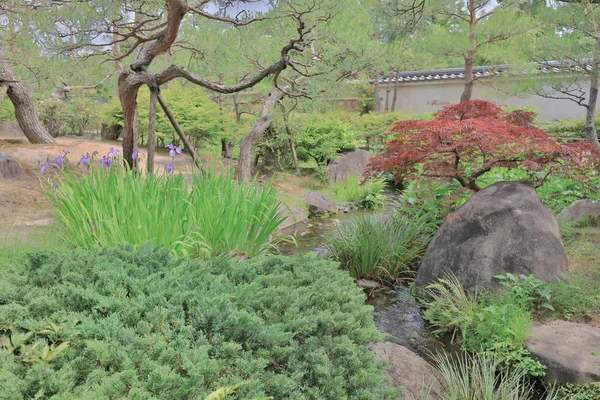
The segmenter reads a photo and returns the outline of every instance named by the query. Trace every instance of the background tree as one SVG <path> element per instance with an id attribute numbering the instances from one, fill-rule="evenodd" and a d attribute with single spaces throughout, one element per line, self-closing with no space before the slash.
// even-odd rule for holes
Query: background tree
<path id="1" fill-rule="evenodd" d="M 302 52 L 306 44 L 304 35 L 319 19 L 312 16 L 320 12 L 320 3 L 309 0 L 277 4 L 276 14 L 267 16 L 242 12 L 233 17 L 214 11 L 215 5 L 220 5 L 222 9 L 253 1 L 241 1 L 214 3 L 205 1 L 191 2 L 183 0 L 168 0 L 164 3 L 151 0 L 120 3 L 107 2 L 99 0 L 89 0 L 85 2 L 62 2 L 60 9 L 65 20 L 70 21 L 69 15 L 95 10 L 94 23 L 86 29 L 73 29 L 73 33 L 62 34 L 76 42 L 68 48 L 73 51 L 79 49 L 93 50 L 97 54 L 107 56 L 114 61 L 121 61 L 129 66 L 118 75 L 118 91 L 124 115 L 123 142 L 124 158 L 134 166 L 132 155 L 137 142 L 137 97 L 140 87 L 144 85 L 160 86 L 175 79 L 180 78 L 218 93 L 234 93 L 252 87 L 268 76 L 276 75 L 288 67 L 294 67 L 293 56 Z M 268 20 L 272 23 L 291 18 L 296 25 L 295 37 L 280 42 L 278 54 L 262 64 L 253 75 L 249 74 L 237 84 L 224 84 L 216 80 L 206 78 L 190 68 L 175 64 L 165 67 L 160 63 L 171 62 L 173 46 L 199 53 L 203 43 L 182 44 L 178 41 L 185 18 L 195 19 L 197 24 L 207 21 L 217 21 L 223 30 L 229 30 Z M 114 44 L 120 43 L 122 53 L 118 56 L 114 56 Z M 186 149 L 193 154 L 195 149 Z"/>
<path id="2" fill-rule="evenodd" d="M 600 18 L 600 10 L 597 1 L 585 0 L 566 0 L 557 2 L 553 7 L 538 6 L 537 13 L 545 22 L 544 36 L 533 53 L 536 60 L 543 63 L 554 60 L 559 60 L 561 64 L 552 66 L 564 69 L 565 73 L 558 78 L 554 76 L 546 78 L 535 77 L 529 82 L 532 86 L 534 92 L 544 97 L 572 101 L 585 108 L 586 112 L 586 118 L 585 131 L 587 140 L 600 150 L 596 124 L 597 105 L 600 80 L 600 36 L 598 23 Z"/>
<path id="3" fill-rule="evenodd" d="M 405 10 L 413 0 L 393 0 L 383 3 L 383 10 L 389 10 L 390 16 L 399 15 L 399 18 L 388 18 L 384 28 L 393 35 L 411 29 L 413 35 L 417 35 L 421 38 L 414 42 L 421 51 L 427 52 L 438 57 L 443 56 L 447 66 L 457 65 L 460 61 L 464 67 L 464 77 L 465 85 L 459 101 L 471 100 L 473 92 L 473 86 L 476 79 L 473 74 L 473 67 L 477 65 L 488 65 L 513 63 L 524 58 L 524 53 L 519 51 L 519 44 L 523 43 L 521 36 L 533 33 L 537 26 L 534 20 L 527 15 L 521 7 L 525 0 L 515 0 L 500 2 L 489 0 L 431 0 L 425 2 L 417 17 L 412 13 L 393 12 L 396 10 Z M 419 23 L 407 22 L 407 18 L 411 21 L 417 20 Z"/>

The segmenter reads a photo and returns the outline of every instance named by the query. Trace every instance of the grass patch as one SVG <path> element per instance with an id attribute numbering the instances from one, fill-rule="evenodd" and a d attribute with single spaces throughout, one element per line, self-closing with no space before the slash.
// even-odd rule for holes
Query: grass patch
<path id="1" fill-rule="evenodd" d="M 600 323 L 600 228 L 586 223 L 561 225 L 561 231 L 570 265 L 571 275 L 569 283 L 561 283 L 554 286 L 552 304 L 555 310 L 554 316 L 577 322 L 591 322 Z"/>
<path id="2" fill-rule="evenodd" d="M 263 252 L 271 245 L 270 238 L 284 218 L 280 214 L 275 189 L 269 184 L 262 186 L 235 182 L 231 169 L 219 174 L 215 172 L 194 172 L 186 180 L 181 174 L 147 175 L 136 174 L 116 160 L 111 167 L 106 168 L 95 163 L 85 172 L 70 170 L 61 171 L 55 184 L 49 180 L 46 193 L 55 208 L 55 215 L 64 229 L 66 238 L 76 247 L 111 247 L 125 243 L 138 246 L 146 242 L 167 247 L 177 255 L 192 257 L 208 257 L 224 253 L 244 253 L 252 257 Z"/>
<path id="3" fill-rule="evenodd" d="M 61 227 L 57 225 L 43 227 L 9 228 L 0 236 L 0 271 L 14 271 L 20 269 L 26 262 L 28 257 L 28 253 L 39 250 L 49 250 L 53 249 L 60 250 L 67 250 L 68 244 L 64 239 L 63 233 Z"/>
<path id="4" fill-rule="evenodd" d="M 363 215 L 349 221 L 344 222 L 334 228 L 326 248 L 331 252 L 332 257 L 341 263 L 342 268 L 347 269 L 354 278 L 375 278 L 395 280 L 400 274 L 406 274 L 421 259 L 434 232 L 434 225 L 428 222 L 395 214 L 389 215 Z"/>

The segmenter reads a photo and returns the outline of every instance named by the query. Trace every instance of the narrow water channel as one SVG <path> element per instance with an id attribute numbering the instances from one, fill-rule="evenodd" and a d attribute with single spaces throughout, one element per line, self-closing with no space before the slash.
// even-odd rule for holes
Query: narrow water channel
<path id="1" fill-rule="evenodd" d="M 393 289 L 383 289 L 372 292 L 365 302 L 374 307 L 374 321 L 380 331 L 387 333 L 391 336 L 388 340 L 408 348 L 421 356 L 427 358 L 445 346 L 438 340 L 427 329 L 422 315 L 422 311 L 407 286 L 403 285 Z M 282 235 L 291 235 L 296 243 L 286 243 L 279 245 L 280 253 L 288 255 L 315 251 L 316 248 L 325 247 L 330 233 L 335 226 L 363 215 L 375 212 L 351 210 L 346 213 L 340 212 L 333 217 L 320 219 L 311 219 L 300 222 L 282 231 Z M 381 212 L 394 212 L 393 194 L 391 200 Z"/>

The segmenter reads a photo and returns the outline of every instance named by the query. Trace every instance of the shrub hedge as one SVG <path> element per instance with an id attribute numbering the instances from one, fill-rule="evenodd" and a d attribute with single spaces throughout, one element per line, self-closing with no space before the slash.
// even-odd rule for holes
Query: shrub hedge
<path id="1" fill-rule="evenodd" d="M 166 249 L 143 246 L 138 250 L 125 246 L 114 249 L 75 250 L 67 254 L 46 251 L 32 254 L 28 265 L 19 273 L 12 273 L 0 282 L 0 391 L 2 399 L 42 398 L 61 399 L 202 399 L 216 388 L 248 382 L 238 388 L 237 397 L 245 400 L 269 395 L 276 399 L 394 399 L 395 393 L 387 388 L 381 368 L 364 344 L 384 339 L 374 326 L 370 307 L 364 305 L 364 296 L 345 272 L 338 270 L 337 264 L 312 254 L 289 257 L 272 256 L 243 261 L 223 256 L 204 261 L 186 261 L 170 257 Z"/>

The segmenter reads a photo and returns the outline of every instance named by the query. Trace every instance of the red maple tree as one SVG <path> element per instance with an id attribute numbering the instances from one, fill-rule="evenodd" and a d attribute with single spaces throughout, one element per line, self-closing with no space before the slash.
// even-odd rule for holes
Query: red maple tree
<path id="1" fill-rule="evenodd" d="M 460 183 L 462 187 L 476 191 L 481 189 L 477 183 L 477 179 L 495 167 L 522 168 L 533 173 L 531 179 L 540 183 L 551 173 L 560 171 L 570 175 L 577 175 L 597 166 L 600 154 L 592 145 L 585 143 L 563 144 L 557 142 L 542 130 L 532 125 L 533 113 L 520 110 L 506 113 L 499 107 L 490 102 L 481 100 L 473 100 L 446 107 L 434 114 L 435 119 L 430 121 L 400 121 L 391 126 L 391 131 L 396 133 L 395 138 L 386 144 L 386 151 L 372 158 L 367 173 L 371 174 L 375 171 L 384 171 L 393 172 L 397 181 L 422 177 L 432 177 L 454 179 Z M 533 172 L 545 171 L 541 178 L 535 178 Z"/>

